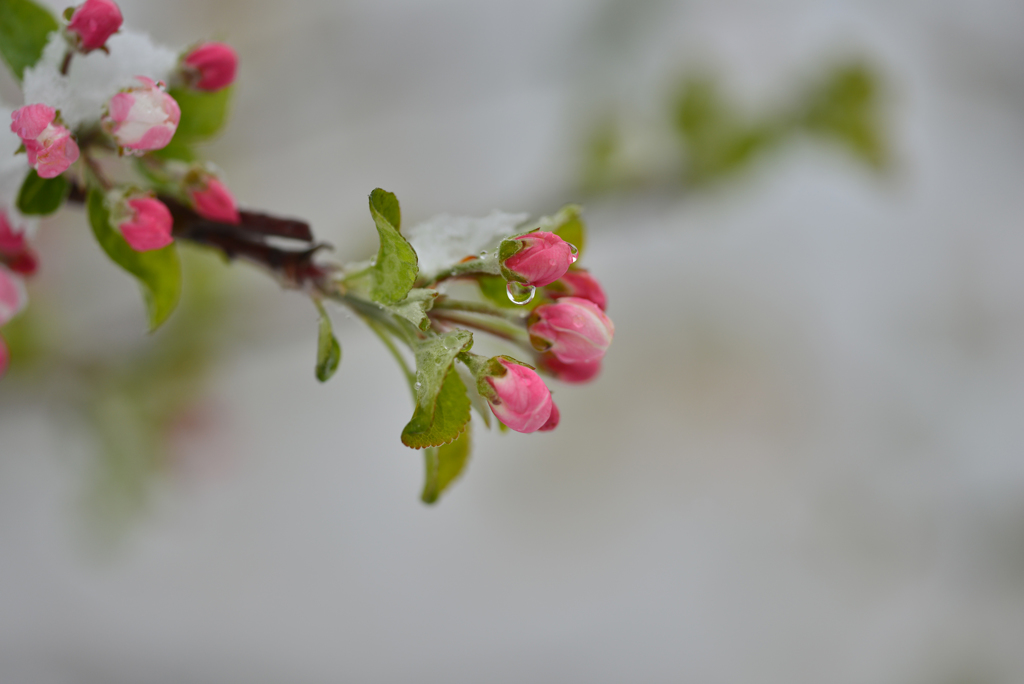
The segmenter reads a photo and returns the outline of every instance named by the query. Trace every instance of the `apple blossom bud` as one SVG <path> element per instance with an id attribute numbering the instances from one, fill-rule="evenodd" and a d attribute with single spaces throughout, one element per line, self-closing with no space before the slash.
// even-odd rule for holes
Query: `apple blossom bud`
<path id="1" fill-rule="evenodd" d="M 506 357 L 495 357 L 486 362 L 486 370 L 478 379 L 478 389 L 487 401 L 492 412 L 503 424 L 515 431 L 525 433 L 537 431 L 548 423 L 553 409 L 553 403 L 550 392 L 541 378 L 535 371 Z"/>
<path id="2" fill-rule="evenodd" d="M 574 363 L 600 361 L 611 343 L 614 333 L 614 324 L 592 301 L 574 297 L 565 297 L 552 304 L 541 305 L 531 313 L 528 326 L 531 342 L 536 349 L 552 353 L 557 359 L 565 363 Z"/>
<path id="3" fill-rule="evenodd" d="M 28 299 L 23 280 L 5 267 L 0 266 L 0 326 L 5 325 L 25 307 Z"/>
<path id="4" fill-rule="evenodd" d="M 0 254 L 15 254 L 26 249 L 26 243 L 23 234 L 15 232 L 7 216 L 6 212 L 0 209 Z"/>
<path id="5" fill-rule="evenodd" d="M 606 310 L 607 300 L 603 289 L 596 279 L 586 271 L 580 270 L 570 270 L 557 281 L 553 283 L 547 288 L 546 293 L 551 299 L 558 299 L 564 297 L 575 297 L 589 300 L 599 307 L 602 311 Z"/>
<path id="6" fill-rule="evenodd" d="M 207 42 L 192 50 L 183 60 L 186 75 L 194 88 L 206 91 L 217 91 L 230 85 L 234 80 L 237 68 L 238 58 L 234 49 L 224 43 L 214 42 Z"/>
<path id="7" fill-rule="evenodd" d="M 116 32 L 121 26 L 123 19 L 117 4 L 110 0 L 86 0 L 86 2 L 76 8 L 71 16 L 67 29 L 67 33 L 80 51 L 86 53 L 96 49 L 103 48 L 108 38 Z"/>
<path id="8" fill-rule="evenodd" d="M 560 418 L 560 414 L 556 404 L 552 401 L 550 416 L 545 424 L 537 430 L 544 432 L 553 430 L 558 426 Z"/>
<path id="9" fill-rule="evenodd" d="M 79 156 L 79 149 L 69 130 L 62 125 L 55 123 L 56 110 L 44 104 L 25 105 L 12 113 L 11 131 L 18 135 L 24 145 L 30 166 L 34 167 L 41 178 L 53 178 L 64 172 Z"/>
<path id="10" fill-rule="evenodd" d="M 141 195 L 124 200 L 115 210 L 114 214 L 125 217 L 116 224 L 127 242 L 135 251 L 142 252 L 163 248 L 173 242 L 172 232 L 173 220 L 170 211 L 163 203 L 152 197 Z"/>
<path id="11" fill-rule="evenodd" d="M 177 128 L 181 115 L 180 109 L 176 101 L 164 91 L 163 84 L 142 76 L 135 77 L 142 85 L 118 93 L 111 98 L 107 112 L 102 119 L 103 125 L 121 147 L 139 151 L 149 151 L 163 148 L 170 142 Z"/>
<path id="12" fill-rule="evenodd" d="M 203 174 L 195 185 L 189 186 L 187 191 L 192 204 L 196 212 L 202 217 L 222 223 L 235 224 L 241 223 L 235 200 L 231 193 L 217 177 L 209 174 Z"/>
<path id="13" fill-rule="evenodd" d="M 566 363 L 561 361 L 551 353 L 544 353 L 537 362 L 539 366 L 553 375 L 557 380 L 571 384 L 582 384 L 593 380 L 600 373 L 602 360 L 573 363 Z"/>
<path id="14" fill-rule="evenodd" d="M 12 272 L 24 276 L 34 275 L 38 267 L 36 255 L 26 242 L 23 234 L 14 232 L 5 212 L 0 209 L 0 264 L 4 265 Z"/>
<path id="15" fill-rule="evenodd" d="M 576 261 L 575 249 L 556 234 L 548 232 L 533 232 L 506 240 L 501 244 L 500 253 L 503 274 L 507 280 L 521 282 L 537 287 L 549 285 L 563 276 L 567 271 L 570 265 Z"/>

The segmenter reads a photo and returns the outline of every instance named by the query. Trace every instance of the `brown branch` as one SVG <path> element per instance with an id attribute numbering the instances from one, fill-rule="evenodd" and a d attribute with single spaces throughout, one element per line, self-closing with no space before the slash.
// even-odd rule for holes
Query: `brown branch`
<path id="1" fill-rule="evenodd" d="M 177 239 L 216 249 L 229 259 L 242 259 L 263 267 L 272 272 L 288 287 L 301 288 L 312 288 L 324 294 L 331 294 L 334 288 L 330 278 L 335 267 L 315 263 L 314 257 L 321 249 L 330 248 L 329 244 L 316 242 L 309 224 L 297 219 L 283 218 L 260 212 L 239 211 L 240 222 L 236 224 L 221 223 L 202 217 L 190 207 L 170 196 L 157 196 L 170 210 L 174 222 L 173 235 Z M 74 183 L 68 197 L 69 202 L 84 203 L 86 199 L 86 189 Z M 292 248 L 272 244 L 268 238 L 283 238 L 303 243 L 300 247 Z"/>

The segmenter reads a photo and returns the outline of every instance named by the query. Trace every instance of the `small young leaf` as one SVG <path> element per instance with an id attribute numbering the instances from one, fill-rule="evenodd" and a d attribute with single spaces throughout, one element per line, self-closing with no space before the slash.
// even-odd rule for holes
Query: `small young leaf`
<path id="1" fill-rule="evenodd" d="M 181 118 L 174 136 L 173 141 L 181 145 L 186 145 L 211 138 L 219 132 L 227 121 L 232 90 L 231 86 L 215 92 L 206 92 L 185 88 L 174 88 L 168 91 L 181 108 Z"/>
<path id="2" fill-rule="evenodd" d="M 48 179 L 40 178 L 34 168 L 27 176 L 20 190 L 17 200 L 17 207 L 22 214 L 29 215 L 46 215 L 54 213 L 62 206 L 69 192 L 69 184 L 63 175 Z"/>
<path id="3" fill-rule="evenodd" d="M 137 278 L 142 289 L 149 319 L 150 332 L 154 331 L 170 316 L 179 301 L 181 290 L 181 266 L 176 245 L 172 244 L 161 249 L 145 252 L 136 252 L 110 224 L 109 212 L 105 206 L 103 193 L 96 188 L 89 192 L 87 204 L 89 219 L 93 232 L 102 249 L 113 261 Z"/>
<path id="4" fill-rule="evenodd" d="M 330 379 L 338 368 L 341 358 L 341 350 L 340 345 L 334 335 L 330 319 L 321 304 L 316 303 L 320 312 L 316 374 L 317 379 L 322 383 Z"/>
<path id="5" fill-rule="evenodd" d="M 540 230 L 552 232 L 576 247 L 578 257 L 583 254 L 585 243 L 585 225 L 580 215 L 582 209 L 577 205 L 567 205 L 554 215 L 540 220 Z"/>
<path id="6" fill-rule="evenodd" d="M 412 448 L 422 448 L 449 443 L 461 433 L 469 418 L 470 402 L 464 385 L 452 368 L 456 355 L 471 348 L 473 340 L 472 333 L 458 328 L 443 335 L 426 339 L 420 343 L 415 353 L 417 366 L 414 388 L 417 404 L 412 418 L 402 432 L 402 442 Z"/>
<path id="7" fill-rule="evenodd" d="M 398 201 L 395 195 L 378 188 L 371 193 L 369 200 L 369 207 L 380 237 L 380 247 L 375 264 L 371 272 L 373 276 L 373 285 L 371 295 L 376 302 L 385 305 L 393 305 L 405 299 L 415 282 L 418 271 L 418 260 L 415 252 L 407 241 L 400 233 L 400 210 Z"/>
<path id="8" fill-rule="evenodd" d="M 444 379 L 440 392 L 436 396 L 432 406 L 417 405 L 413 417 L 402 432 L 402 441 L 406 446 L 416 449 L 445 445 L 455 440 L 464 430 L 470 419 L 470 403 L 465 386 L 454 368 L 450 368 Z"/>
<path id="9" fill-rule="evenodd" d="M 48 10 L 30 0 L 0 0 L 0 54 L 11 69 L 18 81 L 22 80 L 25 69 L 34 65 L 41 57 L 51 32 L 58 30 L 58 23 Z"/>
<path id="10" fill-rule="evenodd" d="M 396 304 L 385 308 L 396 315 L 407 320 L 421 330 L 427 330 L 431 325 L 426 313 L 432 308 L 434 299 L 439 295 L 436 290 L 421 288 L 413 288 L 408 294 L 406 298 Z"/>
<path id="11" fill-rule="evenodd" d="M 424 503 L 431 504 L 436 503 L 440 496 L 461 474 L 469 460 L 471 449 L 471 442 L 470 431 L 467 426 L 466 431 L 452 443 L 436 447 L 427 448 L 424 452 L 426 469 L 425 482 L 421 498 Z"/>

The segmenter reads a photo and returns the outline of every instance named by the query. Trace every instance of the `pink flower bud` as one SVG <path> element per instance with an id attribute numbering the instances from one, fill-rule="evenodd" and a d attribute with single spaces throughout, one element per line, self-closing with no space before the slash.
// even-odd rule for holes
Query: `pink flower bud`
<path id="1" fill-rule="evenodd" d="M 0 264 L 6 265 L 8 269 L 14 273 L 25 276 L 33 275 L 38 267 L 36 255 L 26 242 L 23 234 L 14 232 L 5 212 L 0 209 Z"/>
<path id="2" fill-rule="evenodd" d="M 573 247 L 554 233 L 546 232 L 533 232 L 505 241 L 501 246 L 503 272 L 507 279 L 526 283 L 536 287 L 546 286 L 562 277 L 576 260 Z M 506 257 L 504 252 L 510 251 L 516 247 L 515 242 L 522 245 L 518 250 Z"/>
<path id="3" fill-rule="evenodd" d="M 12 112 L 11 130 L 18 135 L 25 147 L 30 164 L 42 178 L 53 178 L 64 172 L 79 156 L 79 149 L 69 130 L 60 124 L 54 123 L 57 111 L 43 104 L 31 104 Z"/>
<path id="4" fill-rule="evenodd" d="M 561 361 L 551 353 L 547 353 L 540 356 L 539 365 L 560 381 L 572 384 L 582 384 L 590 381 L 597 377 L 601 369 L 601 360 L 575 363 L 566 363 Z"/>
<path id="5" fill-rule="evenodd" d="M 607 300 L 603 289 L 596 279 L 584 270 L 570 270 L 557 281 L 549 286 L 546 292 L 551 299 L 558 299 L 564 297 L 575 297 L 589 300 L 599 307 L 602 311 L 606 310 Z"/>
<path id="6" fill-rule="evenodd" d="M 535 348 L 552 353 L 558 360 L 568 364 L 598 361 L 602 358 L 610 345 L 614 334 L 614 324 L 592 301 L 574 297 L 566 297 L 553 304 L 540 305 L 531 314 L 528 327 L 531 342 Z"/>
<path id="7" fill-rule="evenodd" d="M 190 52 L 183 60 L 187 73 L 194 88 L 206 91 L 216 91 L 228 86 L 234 81 L 237 68 L 238 58 L 236 52 L 229 46 L 223 43 L 215 42 L 209 42 L 201 45 Z"/>
<path id="8" fill-rule="evenodd" d="M 135 77 L 142 85 L 118 93 L 111 98 L 108 109 L 102 120 L 104 128 L 112 135 L 121 147 L 141 151 L 157 150 L 166 146 L 171 140 L 177 128 L 181 114 L 179 106 L 173 98 L 163 90 L 163 84 L 142 76 Z"/>
<path id="9" fill-rule="evenodd" d="M 537 431 L 548 423 L 553 409 L 553 403 L 550 392 L 538 374 L 530 368 L 501 357 L 492 359 L 500 364 L 496 369 L 491 363 L 491 374 L 485 375 L 480 383 L 482 392 L 487 400 L 493 414 L 506 426 L 518 432 L 527 433 Z"/>
<path id="10" fill-rule="evenodd" d="M 136 251 L 143 252 L 163 248 L 173 242 L 172 232 L 173 220 L 169 210 L 161 201 L 148 196 L 139 196 L 125 201 L 119 212 L 127 214 L 127 218 L 119 223 L 118 227 L 128 244 Z"/>
<path id="11" fill-rule="evenodd" d="M 0 326 L 5 325 L 26 306 L 28 298 L 22 279 L 4 267 L 0 265 Z"/>
<path id="12" fill-rule="evenodd" d="M 540 427 L 538 431 L 549 431 L 553 430 L 558 426 L 560 418 L 560 413 L 556 404 L 552 401 L 550 416 L 546 423 Z"/>
<path id="13" fill-rule="evenodd" d="M 114 34 L 121 26 L 123 19 L 118 6 L 111 0 L 87 0 L 83 4 L 77 7 L 71 17 L 67 30 L 68 34 L 77 42 L 79 50 L 84 53 L 103 47 L 110 36 Z"/>
<path id="14" fill-rule="evenodd" d="M 230 192 L 219 179 L 211 175 L 207 175 L 202 179 L 201 184 L 188 189 L 188 193 L 194 208 L 199 215 L 205 218 L 223 223 L 234 224 L 240 223 L 240 218 L 235 200 Z"/>

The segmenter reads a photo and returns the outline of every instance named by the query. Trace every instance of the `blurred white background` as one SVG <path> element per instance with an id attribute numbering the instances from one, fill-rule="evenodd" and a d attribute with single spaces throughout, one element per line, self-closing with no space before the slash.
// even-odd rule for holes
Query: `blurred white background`
<path id="1" fill-rule="evenodd" d="M 24 402 L 0 385 L 0 681 L 13 683 L 346 682 L 994 684 L 1024 681 L 1024 6 L 1015 0 L 574 2 L 441 0 L 363 1 L 121 0 L 126 22 L 176 46 L 210 35 L 233 43 L 242 57 L 232 125 L 210 149 L 242 204 L 307 218 L 342 258 L 363 258 L 376 244 L 365 195 L 378 185 L 398 194 L 407 225 L 440 212 L 479 215 L 496 208 L 549 214 L 573 196 L 586 110 L 614 98 L 657 109 L 672 78 L 692 66 L 711 66 L 743 103 L 768 103 L 838 56 L 863 55 L 884 75 L 895 166 L 888 176 L 873 175 L 841 151 L 810 143 L 787 146 L 739 178 L 705 193 L 618 194 L 586 201 L 590 238 L 585 263 L 605 284 L 618 334 L 598 383 L 555 389 L 563 420 L 555 433 L 526 436 L 477 432 L 476 454 L 466 473 L 435 509 L 420 504 L 421 456 L 398 442 L 411 410 L 399 371 L 359 321 L 337 316 L 344 356 L 338 376 L 322 387 L 313 378 L 315 311 L 244 265 L 231 269 L 246 310 L 201 407 L 212 419 L 176 446 L 180 461 L 147 509 L 113 548 L 96 549 L 82 520 L 81 490 L 92 463 L 90 433 L 38 398 Z M 80 215 L 44 225 L 42 289 L 69 309 L 67 345 L 145 344 L 138 293 L 94 248 Z"/>

